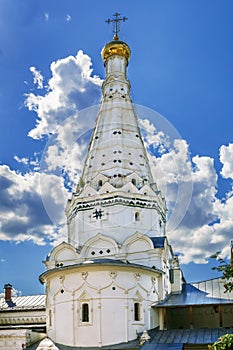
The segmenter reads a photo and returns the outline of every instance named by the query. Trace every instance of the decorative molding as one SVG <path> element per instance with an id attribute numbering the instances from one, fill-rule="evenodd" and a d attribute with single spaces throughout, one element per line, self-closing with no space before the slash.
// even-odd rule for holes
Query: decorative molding
<path id="1" fill-rule="evenodd" d="M 117 275 L 117 272 L 113 271 L 112 270 L 109 274 L 112 279 L 115 279 Z"/>
<path id="2" fill-rule="evenodd" d="M 88 273 L 89 272 L 82 272 L 82 279 L 85 280 L 87 279 Z"/>
<path id="3" fill-rule="evenodd" d="M 166 211 L 160 207 L 157 200 L 152 200 L 144 198 L 129 196 L 131 197 L 120 195 L 114 195 L 106 198 L 98 198 L 90 200 L 90 199 L 85 200 L 83 197 L 81 201 L 75 201 L 75 206 L 67 217 L 68 223 L 70 223 L 72 219 L 76 216 L 79 211 L 93 210 L 97 206 L 103 207 L 107 206 L 120 205 L 150 209 L 155 209 L 161 217 L 164 223 L 166 220 Z"/>

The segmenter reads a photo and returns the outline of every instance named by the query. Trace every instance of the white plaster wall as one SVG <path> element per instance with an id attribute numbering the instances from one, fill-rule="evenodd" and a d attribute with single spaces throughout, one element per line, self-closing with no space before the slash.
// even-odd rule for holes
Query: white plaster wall
<path id="1" fill-rule="evenodd" d="M 34 332 L 30 330 L 24 329 L 16 329 L 12 330 L 8 329 L 10 330 L 0 330 L 0 349 L 5 350 L 22 350 L 22 345 L 26 346 L 32 344 L 41 339 L 45 336 L 45 334 Z"/>
<path id="2" fill-rule="evenodd" d="M 52 310 L 53 318 L 51 327 L 47 323 L 47 329 L 48 335 L 52 340 L 62 344 L 73 346 L 100 346 L 128 341 L 136 338 L 136 332 L 140 332 L 146 329 L 150 328 L 151 323 L 156 326 L 157 319 L 155 315 L 150 315 L 150 305 L 159 299 L 158 291 L 159 275 L 147 270 L 115 266 L 86 266 L 78 267 L 64 271 L 50 273 L 47 278 L 48 287 L 47 296 L 47 313 Z M 82 302 L 86 302 L 90 303 L 90 318 L 88 323 L 81 323 L 80 306 Z M 141 317 L 140 321 L 134 321 L 133 305 L 136 301 L 141 303 Z"/>
<path id="3" fill-rule="evenodd" d="M 97 207 L 97 211 L 101 209 L 103 212 L 102 220 L 93 218 L 94 209 L 82 211 L 78 212 L 76 217 L 71 221 L 76 221 L 71 223 L 69 229 L 70 242 L 72 241 L 74 245 L 82 245 L 89 239 L 99 232 L 113 238 L 121 245 L 125 240 L 127 238 L 137 231 L 143 234 L 146 234 L 151 237 L 156 236 L 162 236 L 161 231 L 158 224 L 159 220 L 158 214 L 156 210 L 138 208 L 120 205 L 117 205 L 106 208 L 107 207 Z M 136 211 L 140 211 L 140 221 L 135 221 L 134 216 Z M 120 224 L 120 230 L 119 227 L 119 222 Z"/>

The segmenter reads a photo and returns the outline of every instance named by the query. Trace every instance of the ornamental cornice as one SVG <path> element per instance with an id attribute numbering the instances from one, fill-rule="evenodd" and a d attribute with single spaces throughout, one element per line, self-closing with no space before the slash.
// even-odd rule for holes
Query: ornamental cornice
<path id="1" fill-rule="evenodd" d="M 0 325 L 10 325 L 35 324 L 45 324 L 46 322 L 46 317 L 44 316 L 39 316 L 41 317 L 35 316 L 25 316 L 23 317 L 8 317 L 0 318 Z"/>
<path id="2" fill-rule="evenodd" d="M 137 207 L 148 209 L 155 209 L 161 216 L 164 222 L 166 222 L 166 215 L 159 205 L 157 201 L 149 199 L 141 198 L 139 196 L 135 197 L 129 196 L 131 197 L 120 195 L 114 195 L 110 197 L 101 198 L 89 199 L 82 198 L 75 201 L 75 205 L 71 209 L 69 215 L 67 212 L 67 218 L 68 224 L 72 219 L 72 218 L 76 216 L 77 212 L 82 211 L 93 209 L 97 206 L 102 206 L 102 207 L 118 205 Z"/>

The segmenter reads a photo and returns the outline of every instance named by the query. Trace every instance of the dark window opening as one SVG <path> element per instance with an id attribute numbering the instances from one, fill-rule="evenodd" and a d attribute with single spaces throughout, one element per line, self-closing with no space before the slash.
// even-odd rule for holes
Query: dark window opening
<path id="1" fill-rule="evenodd" d="M 89 322 L 89 304 L 87 303 L 83 303 L 82 306 L 82 322 Z"/>
<path id="2" fill-rule="evenodd" d="M 131 180 L 132 184 L 136 186 L 136 179 L 132 178 L 134 179 Z"/>
<path id="3" fill-rule="evenodd" d="M 169 279 L 170 283 L 174 283 L 174 270 L 173 269 L 169 269 Z"/>
<path id="4" fill-rule="evenodd" d="M 136 321 L 140 321 L 140 303 L 136 302 L 135 304 L 134 302 L 134 320 Z"/>
<path id="5" fill-rule="evenodd" d="M 135 212 L 135 221 L 139 221 L 140 219 L 140 213 L 139 212 Z"/>

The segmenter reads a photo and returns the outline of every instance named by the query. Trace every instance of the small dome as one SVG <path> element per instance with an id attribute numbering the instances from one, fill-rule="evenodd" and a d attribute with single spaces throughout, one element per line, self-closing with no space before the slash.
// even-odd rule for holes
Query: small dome
<path id="1" fill-rule="evenodd" d="M 117 40 L 115 40 L 106 44 L 101 53 L 103 61 L 105 62 L 108 58 L 109 57 L 113 55 L 117 55 L 124 56 L 127 60 L 128 61 L 130 57 L 131 52 L 129 47 L 125 42 Z"/>

